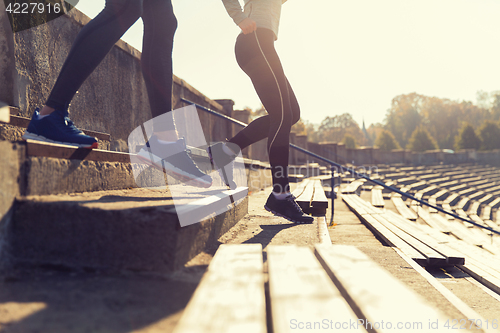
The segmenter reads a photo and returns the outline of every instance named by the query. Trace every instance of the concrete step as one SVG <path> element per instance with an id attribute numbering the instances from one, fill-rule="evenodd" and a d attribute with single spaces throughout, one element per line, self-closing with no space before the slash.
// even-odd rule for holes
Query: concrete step
<path id="1" fill-rule="evenodd" d="M 9 109 L 10 113 L 9 121 L 5 122 L 0 122 L 0 139 L 1 139 L 13 142 L 18 141 L 22 141 L 22 136 L 29 124 L 30 118 L 19 116 L 20 110 L 12 106 L 8 106 L 3 109 Z M 99 147 L 97 148 L 104 150 L 125 151 L 126 149 L 122 143 L 121 145 L 117 142 L 112 141 L 110 134 L 83 129 L 81 130 L 86 134 L 95 137 L 99 140 Z"/>
<path id="2" fill-rule="evenodd" d="M 179 268 L 206 248 L 216 244 L 217 239 L 248 213 L 248 198 L 245 194 L 246 188 L 230 192 L 242 194 L 224 211 L 220 212 L 220 202 L 226 188 L 210 188 L 215 200 L 196 200 L 198 195 L 194 192 L 190 198 L 179 198 L 172 195 L 172 186 L 166 189 L 135 189 L 127 190 L 41 196 L 30 196 L 17 199 L 13 207 L 13 213 L 4 238 L 4 255 L 10 263 L 19 266 L 67 267 L 85 270 L 114 271 L 143 271 L 168 272 Z M 190 205 L 193 211 L 203 212 L 205 216 L 201 222 L 180 228 L 178 212 Z"/>
<path id="3" fill-rule="evenodd" d="M 138 187 L 154 187 L 179 184 L 177 180 L 171 178 L 167 179 L 164 173 L 156 169 L 131 163 L 132 154 L 95 149 L 94 150 L 82 149 L 61 145 L 29 140 L 13 143 L 5 142 L 0 148 L 0 156 L 19 156 L 19 175 L 13 175 L 19 187 L 18 191 L 20 195 L 42 195 L 124 189 Z M 259 190 L 271 184 L 269 165 L 258 161 L 244 159 L 248 185 L 251 191 Z M 215 185 L 220 185 L 220 179 L 217 172 L 213 171 L 205 150 L 198 148 L 190 147 L 192 158 L 201 170 L 214 175 Z M 137 173 L 137 181 L 133 175 Z"/>
<path id="4" fill-rule="evenodd" d="M 132 154 L 95 149 L 94 150 L 82 149 L 61 145 L 28 140 L 27 142 L 14 143 L 20 153 L 21 176 L 19 184 L 21 195 L 41 195 L 125 189 L 137 187 L 139 183 L 142 187 L 153 187 L 164 186 L 168 183 L 164 173 L 156 169 L 131 163 Z M 193 159 L 204 172 L 211 172 L 211 166 L 206 153 L 200 150 L 193 152 Z M 138 180 L 135 179 L 133 167 L 142 168 L 136 171 Z M 170 178 L 170 185 L 180 183 Z"/>

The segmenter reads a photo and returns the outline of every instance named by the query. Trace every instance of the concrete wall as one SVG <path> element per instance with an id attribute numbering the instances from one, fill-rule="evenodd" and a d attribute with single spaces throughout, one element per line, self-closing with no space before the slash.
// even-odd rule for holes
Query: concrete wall
<path id="1" fill-rule="evenodd" d="M 8 104 L 13 105 L 14 101 L 14 76 L 15 70 L 14 59 L 14 44 L 12 31 L 5 11 L 5 6 L 3 1 L 0 1 L 0 101 L 4 101 Z"/>
<path id="2" fill-rule="evenodd" d="M 24 156 L 24 147 L 17 144 L 6 141 L 0 141 L 0 211 L 0 271 L 3 267 L 2 266 L 8 262 L 8 255 L 9 249 L 6 247 L 8 243 L 6 239 L 7 231 L 11 221 L 13 212 L 12 207 L 15 199 L 20 193 L 20 189 L 22 180 L 20 169 L 23 163 L 22 160 L 22 156 Z"/>
<path id="3" fill-rule="evenodd" d="M 90 19 L 76 9 L 61 17 L 42 25 L 13 34 L 2 3 L 0 7 L 0 99 L 21 109 L 21 116 L 30 117 L 37 106 L 44 104 L 76 36 L 80 30 Z M 102 62 L 84 83 L 74 98 L 70 107 L 71 117 L 78 127 L 111 134 L 112 140 L 127 140 L 129 133 L 135 128 L 151 118 L 147 94 L 140 66 L 140 52 L 120 40 Z M 173 98 L 173 108 L 185 106 L 179 99 L 183 97 L 211 109 L 224 112 L 223 106 L 211 100 L 179 78 L 174 77 Z M 225 138 L 227 123 L 199 110 L 201 122 L 205 132 L 207 141 L 213 141 Z"/>

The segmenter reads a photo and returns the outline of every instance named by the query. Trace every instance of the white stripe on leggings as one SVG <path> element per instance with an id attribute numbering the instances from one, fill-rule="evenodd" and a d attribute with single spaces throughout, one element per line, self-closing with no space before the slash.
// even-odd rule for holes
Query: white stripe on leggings
<path id="1" fill-rule="evenodd" d="M 272 74 L 274 78 L 277 85 L 280 97 L 281 103 L 281 121 L 277 131 L 276 132 L 270 144 L 269 145 L 268 153 L 269 155 L 272 146 L 282 126 L 284 119 L 284 103 L 282 93 L 279 84 L 279 82 L 268 60 L 261 47 L 260 43 L 258 39 L 257 33 L 258 32 L 254 31 L 255 36 L 260 50 Z"/>

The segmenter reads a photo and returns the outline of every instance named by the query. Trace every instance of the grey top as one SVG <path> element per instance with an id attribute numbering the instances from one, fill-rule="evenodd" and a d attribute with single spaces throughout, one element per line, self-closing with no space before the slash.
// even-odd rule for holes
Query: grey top
<path id="1" fill-rule="evenodd" d="M 242 22 L 246 18 L 250 18 L 255 21 L 258 28 L 266 28 L 272 30 L 275 35 L 275 39 L 277 39 L 278 34 L 281 9 L 282 4 L 288 0 L 244 0 L 244 9 L 242 9 L 238 0 L 222 0 L 225 7 L 228 13 L 237 25 Z"/>

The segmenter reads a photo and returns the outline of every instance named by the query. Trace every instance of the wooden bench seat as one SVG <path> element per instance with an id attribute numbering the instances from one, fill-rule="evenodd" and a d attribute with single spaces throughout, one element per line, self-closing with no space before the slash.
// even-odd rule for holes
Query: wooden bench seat
<path id="1" fill-rule="evenodd" d="M 379 208 L 383 208 L 385 205 L 384 199 L 382 193 L 383 186 L 375 186 L 372 190 L 371 192 L 372 196 L 372 205 Z"/>
<path id="2" fill-rule="evenodd" d="M 365 180 L 363 179 L 357 179 L 359 180 L 355 180 L 349 183 L 345 188 L 341 189 L 341 193 L 344 194 L 354 194 L 359 191 L 359 189 L 365 182 Z"/>
<path id="3" fill-rule="evenodd" d="M 422 266 L 438 266 L 442 267 L 459 263 L 463 263 L 463 257 L 457 256 L 455 252 L 442 247 L 435 243 L 428 244 L 411 234 L 415 231 L 412 227 L 414 223 L 393 212 L 380 209 L 374 207 L 364 200 L 355 195 L 344 195 L 343 199 L 351 210 L 356 213 L 368 228 L 388 245 L 399 249 L 404 253 Z"/>
<path id="4" fill-rule="evenodd" d="M 445 323 L 451 320 L 355 247 L 343 245 L 316 245 L 313 252 L 310 248 L 291 245 L 276 245 L 267 247 L 267 269 L 264 265 L 261 244 L 235 244 L 220 246 L 176 327 L 173 333 L 220 333 L 239 332 L 260 333 L 267 332 L 282 333 L 300 330 L 315 331 L 322 330 L 349 332 L 377 332 L 382 333 L 394 331 L 394 327 L 370 327 L 382 320 L 393 325 L 402 322 L 412 323 L 419 322 L 425 326 L 430 320 L 439 322 L 439 329 L 444 330 Z"/>
<path id="5" fill-rule="evenodd" d="M 305 180 L 300 183 L 296 189 L 292 192 L 296 199 L 297 204 L 300 206 L 305 213 L 317 216 L 324 216 L 328 207 L 329 203 L 324 190 L 321 184 L 321 180 L 314 177 Z"/>
<path id="6" fill-rule="evenodd" d="M 267 332 L 265 290 L 265 281 L 262 248 L 261 244 L 247 244 L 243 245 L 221 245 L 218 250 L 184 312 L 182 317 L 175 329 L 176 333 L 185 332 L 194 333 L 250 332 L 263 333 Z"/>
<path id="7" fill-rule="evenodd" d="M 408 208 L 404 202 L 399 194 L 394 194 L 391 198 L 391 199 L 399 213 L 404 217 L 410 220 L 415 221 L 417 218 L 417 214 L 416 216 L 415 212 Z"/>

